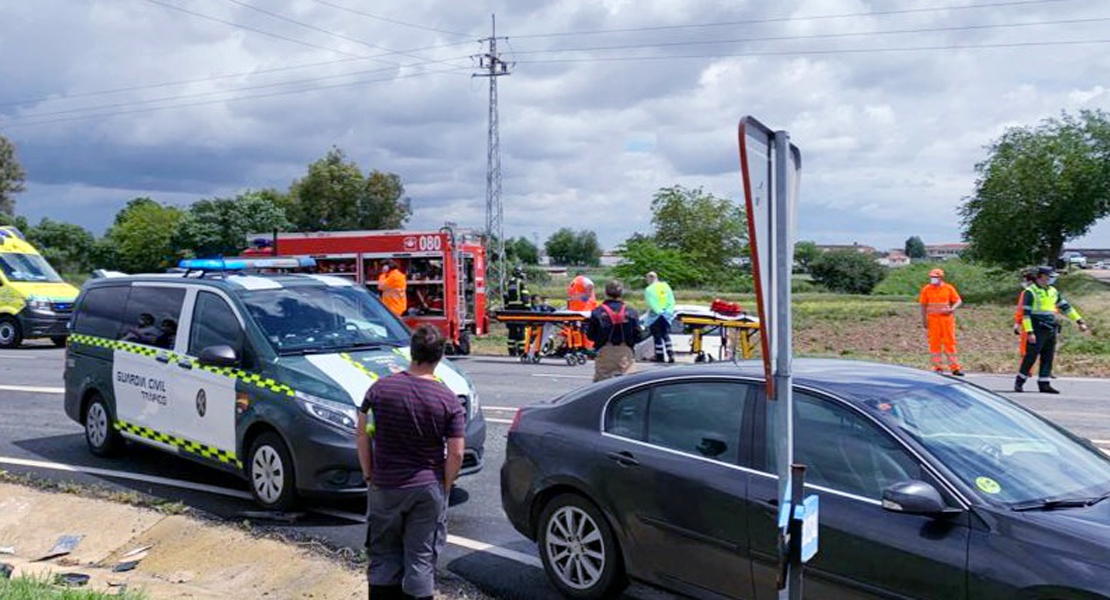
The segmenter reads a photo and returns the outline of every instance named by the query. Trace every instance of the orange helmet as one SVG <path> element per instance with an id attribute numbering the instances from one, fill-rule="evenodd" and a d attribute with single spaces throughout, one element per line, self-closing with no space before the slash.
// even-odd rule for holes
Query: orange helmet
<path id="1" fill-rule="evenodd" d="M 943 278 L 945 275 L 943 270 L 939 268 L 933 268 L 929 273 L 929 277 L 938 277 Z"/>

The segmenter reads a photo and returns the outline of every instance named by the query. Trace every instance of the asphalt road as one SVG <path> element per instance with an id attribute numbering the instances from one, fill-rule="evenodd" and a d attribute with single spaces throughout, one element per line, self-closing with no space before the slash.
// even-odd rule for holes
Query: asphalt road
<path id="1" fill-rule="evenodd" d="M 327 502 L 290 524 L 243 516 L 256 509 L 242 480 L 151 449 L 131 447 L 123 458 L 98 459 L 87 452 L 81 426 L 64 416 L 61 391 L 64 350 L 36 344 L 15 350 L 0 350 L 0 469 L 42 477 L 141 492 L 171 501 L 178 501 L 221 518 L 232 520 L 251 518 L 255 524 L 291 535 L 309 534 L 358 551 L 363 545 L 365 527 L 360 521 L 364 505 L 359 501 Z M 497 598 L 543 599 L 559 597 L 543 574 L 534 546 L 511 528 L 501 511 L 498 473 L 504 457 L 505 437 L 516 407 L 551 398 L 589 383 L 593 365 L 569 367 L 559 360 L 527 366 L 503 357 L 465 357 L 457 360 L 477 385 L 489 426 L 484 471 L 461 480 L 452 496 L 449 545 L 440 563 Z M 1110 451 L 1110 385 L 1104 380 L 1061 377 L 1054 384 L 1065 393 L 1059 396 L 1010 393 L 1011 376 L 972 375 L 968 378 L 1008 396 Z M 650 588 L 634 587 L 625 596 L 631 598 L 666 597 Z"/>

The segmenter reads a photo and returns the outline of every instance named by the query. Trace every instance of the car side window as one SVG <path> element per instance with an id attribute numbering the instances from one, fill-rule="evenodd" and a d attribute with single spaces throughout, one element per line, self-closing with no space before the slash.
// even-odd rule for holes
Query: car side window
<path id="1" fill-rule="evenodd" d="M 613 435 L 641 441 L 646 440 L 646 431 L 648 402 L 650 395 L 650 389 L 644 388 L 625 395 L 613 401 L 610 405 L 606 420 L 605 431 Z"/>
<path id="2" fill-rule="evenodd" d="M 805 483 L 820 486 L 872 499 L 881 499 L 883 489 L 895 483 L 922 477 L 920 465 L 886 433 L 862 416 L 833 401 L 802 392 L 794 392 L 794 460 L 806 466 Z M 767 470 L 773 471 L 775 462 L 774 410 L 768 410 L 766 461 Z"/>
<path id="3" fill-rule="evenodd" d="M 156 286 L 145 286 L 133 285 L 122 316 L 123 326 L 119 329 L 119 340 L 168 349 L 173 349 L 178 321 L 184 301 L 185 292 L 184 288 Z"/>
<path id="4" fill-rule="evenodd" d="M 653 388 L 647 411 L 647 442 L 681 452 L 733 464 L 738 462 L 742 421 L 748 393 L 747 385 L 724 382 L 700 381 L 661 385 Z"/>
<path id="5" fill-rule="evenodd" d="M 197 296 L 191 324 L 191 332 L 188 353 L 196 357 L 204 348 L 223 345 L 231 347 L 238 355 L 242 357 L 244 333 L 234 312 L 224 299 L 213 293 L 201 291 Z"/>
<path id="6" fill-rule="evenodd" d="M 121 327 L 122 314 L 127 301 L 129 286 L 118 286 L 112 286 L 91 288 L 85 293 L 80 305 L 74 313 L 73 329 L 74 333 L 110 339 L 116 339 Z"/>

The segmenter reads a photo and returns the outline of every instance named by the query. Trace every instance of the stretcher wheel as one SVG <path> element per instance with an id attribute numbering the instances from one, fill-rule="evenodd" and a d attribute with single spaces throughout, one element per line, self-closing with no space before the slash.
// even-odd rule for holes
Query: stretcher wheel
<path id="1" fill-rule="evenodd" d="M 587 362 L 587 358 L 585 354 L 579 354 L 577 357 L 577 364 L 582 365 L 586 364 Z"/>
<path id="2" fill-rule="evenodd" d="M 569 366 L 573 366 L 577 364 L 577 360 L 574 354 L 568 354 L 564 356 L 566 361 Z"/>
<path id="3" fill-rule="evenodd" d="M 538 354 L 535 355 L 531 357 L 531 362 L 534 364 L 539 364 L 541 360 L 541 356 Z"/>

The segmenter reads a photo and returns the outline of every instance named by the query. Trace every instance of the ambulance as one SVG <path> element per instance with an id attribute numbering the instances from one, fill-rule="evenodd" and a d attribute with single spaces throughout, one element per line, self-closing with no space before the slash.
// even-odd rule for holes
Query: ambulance
<path id="1" fill-rule="evenodd" d="M 14 348 L 19 346 L 24 339 L 39 338 L 50 338 L 56 346 L 66 345 L 67 326 L 78 291 L 75 287 L 63 281 L 33 245 L 28 242 L 17 228 L 10 226 L 0 226 L 0 348 Z"/>
<path id="2" fill-rule="evenodd" d="M 306 497 L 366 493 L 355 444 L 356 411 L 369 387 L 380 378 L 409 367 L 409 329 L 361 285 L 341 277 L 299 273 L 262 273 L 297 259 L 184 260 L 181 273 L 113 276 L 88 280 L 77 300 L 66 353 L 64 402 L 67 415 L 84 426 L 87 448 L 99 457 L 122 451 L 125 442 L 147 445 L 243 477 L 259 505 L 272 510 L 288 510 Z M 458 398 L 467 420 L 462 476 L 481 470 L 486 428 L 475 387 L 463 372 L 444 359 L 434 373 Z"/>

